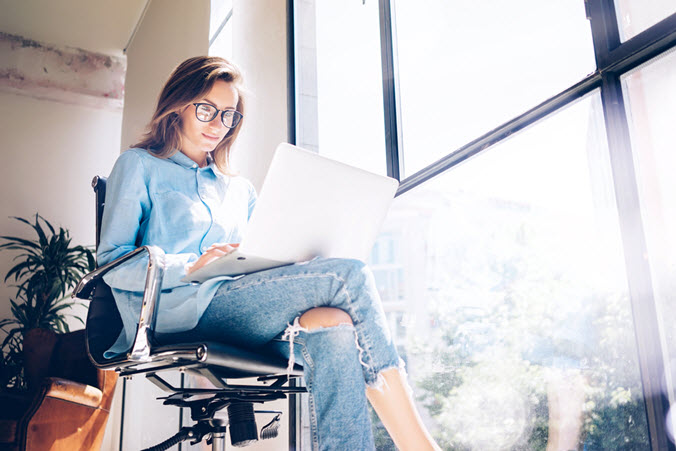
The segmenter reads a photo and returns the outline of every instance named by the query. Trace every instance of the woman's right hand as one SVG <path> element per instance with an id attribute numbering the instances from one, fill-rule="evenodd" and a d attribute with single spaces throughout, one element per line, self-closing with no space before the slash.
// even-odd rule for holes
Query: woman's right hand
<path id="1" fill-rule="evenodd" d="M 213 243 L 196 261 L 186 265 L 186 274 L 189 274 L 204 266 L 222 256 L 234 250 L 240 244 L 236 243 L 232 244 L 218 243 Z"/>

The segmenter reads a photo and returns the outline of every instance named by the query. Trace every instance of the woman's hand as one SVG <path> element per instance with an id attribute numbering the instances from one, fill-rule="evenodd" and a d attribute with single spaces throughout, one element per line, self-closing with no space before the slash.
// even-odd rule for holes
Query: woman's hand
<path id="1" fill-rule="evenodd" d="M 234 250 L 240 244 L 236 243 L 232 244 L 218 243 L 213 243 L 196 261 L 186 265 L 186 274 L 189 274 L 204 266 L 222 256 Z"/>

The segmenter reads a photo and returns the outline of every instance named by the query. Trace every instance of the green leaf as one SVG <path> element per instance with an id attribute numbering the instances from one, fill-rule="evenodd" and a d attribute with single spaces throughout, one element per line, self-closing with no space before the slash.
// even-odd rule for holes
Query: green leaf
<path id="1" fill-rule="evenodd" d="M 32 223 L 30 222 L 26 219 L 20 217 L 12 216 L 11 219 L 15 219 L 24 223 L 32 227 Z"/>
<path id="2" fill-rule="evenodd" d="M 50 231 L 53 235 L 55 232 L 54 228 L 52 226 L 44 217 L 40 216 L 40 217 L 46 224 L 50 230 Z"/>
<path id="3" fill-rule="evenodd" d="M 5 236 L 0 236 L 0 238 L 10 242 L 0 245 L 0 248 L 8 248 L 11 246 L 18 246 L 18 249 L 26 248 L 26 250 L 31 249 L 40 249 L 40 246 L 32 241 L 17 237 Z"/>
<path id="4" fill-rule="evenodd" d="M 68 231 L 60 226 L 57 232 L 50 222 L 37 213 L 31 221 L 16 216 L 15 219 L 31 227 L 35 239 L 5 236 L 0 238 L 7 242 L 0 244 L 0 251 L 4 249 L 18 253 L 12 260 L 17 263 L 6 273 L 5 281 L 14 280 L 16 292 L 14 299 L 10 299 L 10 308 L 13 318 L 0 321 L 0 327 L 4 332 L 7 327 L 16 326 L 23 330 L 35 327 L 43 327 L 63 331 L 69 330 L 66 318 L 71 317 L 84 325 L 82 318 L 69 313 L 72 305 L 84 305 L 66 296 L 75 286 L 84 274 L 95 267 L 94 255 L 90 249 L 79 245 L 73 245 Z M 4 354 L 16 340 L 10 338 L 3 347 Z"/>
<path id="5" fill-rule="evenodd" d="M 3 341 L 1 347 L 4 349 L 10 341 L 14 340 L 17 335 L 22 333 L 24 329 L 22 328 L 14 328 L 9 331 L 8 334 Z"/>
<path id="6" fill-rule="evenodd" d="M 35 219 L 35 224 L 33 225 L 32 226 L 38 235 L 39 239 L 40 246 L 44 248 L 47 244 L 47 238 L 43 230 L 38 221 L 39 216 L 36 212 Z"/>

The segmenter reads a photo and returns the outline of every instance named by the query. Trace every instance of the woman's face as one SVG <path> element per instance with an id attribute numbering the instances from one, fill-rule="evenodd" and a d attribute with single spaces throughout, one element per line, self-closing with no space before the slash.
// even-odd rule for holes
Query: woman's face
<path id="1" fill-rule="evenodd" d="M 181 111 L 183 147 L 181 151 L 202 166 L 206 160 L 206 154 L 214 149 L 228 133 L 230 129 L 224 126 L 221 120 L 220 111 L 211 122 L 202 122 L 197 119 L 195 112 L 196 106 L 190 104 Z M 194 103 L 209 103 L 219 110 L 236 109 L 238 101 L 238 94 L 232 84 L 221 80 L 217 80 L 210 91 L 202 99 L 196 99 Z"/>

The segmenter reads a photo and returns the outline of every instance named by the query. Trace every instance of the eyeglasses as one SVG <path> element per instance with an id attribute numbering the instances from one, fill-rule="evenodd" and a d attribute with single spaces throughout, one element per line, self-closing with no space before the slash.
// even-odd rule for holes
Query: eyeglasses
<path id="1" fill-rule="evenodd" d="M 224 126 L 228 128 L 235 128 L 242 118 L 244 116 L 239 112 L 232 109 L 220 110 L 208 103 L 192 103 L 195 107 L 195 114 L 197 119 L 202 122 L 210 122 L 215 119 L 219 112 L 221 113 L 221 120 Z"/>

